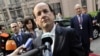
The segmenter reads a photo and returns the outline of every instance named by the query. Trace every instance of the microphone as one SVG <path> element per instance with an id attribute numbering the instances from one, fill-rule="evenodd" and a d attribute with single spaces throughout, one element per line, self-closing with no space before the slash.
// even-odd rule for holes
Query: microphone
<path id="1" fill-rule="evenodd" d="M 29 48 L 32 44 L 33 40 L 32 38 L 29 38 L 26 43 L 25 43 L 23 47 L 25 48 Z"/>
<path id="2" fill-rule="evenodd" d="M 5 46 L 6 54 L 9 54 L 13 52 L 17 47 L 16 43 L 15 42 L 15 41 L 10 39 L 9 41 L 8 39 Z M 5 52 L 4 51 L 4 53 L 5 53 Z"/>
<path id="3" fill-rule="evenodd" d="M 52 42 L 53 42 L 51 37 L 52 37 L 54 36 L 50 33 L 48 32 L 43 34 L 41 40 L 42 38 L 42 44 L 46 45 L 48 47 L 44 50 L 44 54 L 42 55 L 47 56 L 52 56 L 51 50 L 51 46 Z"/>
<path id="4" fill-rule="evenodd" d="M 31 44 L 32 46 L 33 39 L 31 38 L 29 38 L 23 46 L 23 50 L 22 48 L 19 52 L 19 54 L 22 54 L 29 50 L 30 50 Z"/>
<path id="5" fill-rule="evenodd" d="M 16 44 L 14 40 L 7 40 L 6 45 L 7 46 L 5 46 L 7 51 L 11 51 L 16 49 L 17 48 Z"/>
<path id="6" fill-rule="evenodd" d="M 34 56 L 41 52 L 42 50 L 46 50 L 48 47 L 48 51 L 49 49 L 48 45 L 49 47 L 49 43 L 51 45 L 53 41 L 52 42 L 51 36 L 52 38 L 52 34 L 50 33 L 44 33 L 41 38 L 42 42 L 43 45 L 39 47 L 29 51 L 19 56 Z M 48 53 L 47 52 L 47 54 L 48 54 Z"/>
<path id="7" fill-rule="evenodd" d="M 7 33 L 2 33 L 1 32 L 0 37 L 4 38 L 8 38 L 9 36 L 9 34 Z"/>
<path id="8" fill-rule="evenodd" d="M 44 33 L 41 38 L 42 40 L 42 44 L 46 44 L 46 42 L 51 45 L 52 43 L 53 42 L 51 37 L 53 37 L 53 35 L 51 33 L 47 32 L 48 33 Z"/>

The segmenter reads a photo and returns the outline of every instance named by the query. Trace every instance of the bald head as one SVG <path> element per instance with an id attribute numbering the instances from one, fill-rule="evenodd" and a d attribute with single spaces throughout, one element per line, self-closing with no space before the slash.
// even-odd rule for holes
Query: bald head
<path id="1" fill-rule="evenodd" d="M 55 17 L 53 11 L 50 6 L 49 4 L 42 2 L 38 3 L 35 5 L 35 6 L 33 10 L 33 14 L 35 23 L 40 27 L 42 28 L 40 29 L 44 29 L 51 28 L 53 26 Z"/>
<path id="2" fill-rule="evenodd" d="M 49 5 L 47 3 L 41 2 L 39 3 L 37 3 L 34 8 L 42 5 Z"/>
<path id="3" fill-rule="evenodd" d="M 44 2 L 39 2 L 41 3 L 38 3 L 34 6 L 33 11 L 33 15 L 35 19 L 36 17 L 34 13 L 35 8 L 39 6 L 44 6 L 44 5 L 48 6 L 51 12 L 53 12 L 53 14 L 54 14 L 53 10 L 49 4 Z"/>
<path id="4" fill-rule="evenodd" d="M 81 14 L 82 12 L 82 6 L 80 4 L 76 4 L 74 8 L 77 14 Z"/>
<path id="5" fill-rule="evenodd" d="M 76 4 L 74 8 L 77 9 L 77 8 L 81 8 L 83 7 L 79 4 Z"/>

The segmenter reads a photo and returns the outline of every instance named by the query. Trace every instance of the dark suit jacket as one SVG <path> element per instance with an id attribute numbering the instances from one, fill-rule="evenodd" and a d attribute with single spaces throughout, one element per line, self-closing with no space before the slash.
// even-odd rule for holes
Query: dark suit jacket
<path id="1" fill-rule="evenodd" d="M 84 42 L 89 42 L 89 38 L 91 37 L 92 39 L 93 36 L 92 31 L 92 27 L 91 18 L 86 14 L 82 14 L 83 21 L 82 24 L 83 29 L 81 30 L 79 26 L 79 23 L 78 18 L 79 17 L 75 16 L 71 19 L 71 27 L 75 29 L 77 33 L 82 39 Z"/>
<path id="2" fill-rule="evenodd" d="M 79 42 L 79 38 L 77 34 L 76 36 L 76 33 L 73 29 L 69 28 L 71 29 L 66 29 L 62 27 L 58 26 L 56 26 L 56 32 L 55 43 L 54 47 L 53 56 L 84 56 L 84 52 L 82 48 L 82 44 L 80 40 Z M 41 42 L 41 37 L 38 37 L 34 43 L 35 47 L 37 47 L 41 46 L 42 40 Z M 37 54 L 39 55 L 35 55 L 38 56 L 43 56 L 41 54 Z M 33 56 L 32 54 L 31 56 Z"/>
<path id="3" fill-rule="evenodd" d="M 30 39 L 30 35 L 23 33 L 21 33 L 22 41 L 19 42 L 21 42 L 20 44 L 16 38 L 18 38 L 14 35 L 12 35 L 11 39 L 15 40 L 15 41 L 17 45 L 17 47 L 22 46 L 20 45 L 25 44 L 28 39 L 29 37 Z"/>

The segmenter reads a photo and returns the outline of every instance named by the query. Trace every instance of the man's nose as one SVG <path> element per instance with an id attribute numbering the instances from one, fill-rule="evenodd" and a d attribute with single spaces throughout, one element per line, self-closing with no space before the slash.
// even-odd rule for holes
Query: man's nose
<path id="1" fill-rule="evenodd" d="M 77 10 L 80 11 L 80 9 Z"/>

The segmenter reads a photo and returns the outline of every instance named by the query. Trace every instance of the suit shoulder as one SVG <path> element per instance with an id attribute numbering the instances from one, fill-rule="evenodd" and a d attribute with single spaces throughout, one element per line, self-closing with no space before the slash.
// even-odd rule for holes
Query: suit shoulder
<path id="1" fill-rule="evenodd" d="M 83 16 L 88 16 L 89 18 L 89 14 L 83 14 Z"/>
<path id="2" fill-rule="evenodd" d="M 15 36 L 13 34 L 10 39 L 15 39 Z"/>
<path id="3" fill-rule="evenodd" d="M 62 27 L 63 32 L 74 32 L 75 31 L 74 28 L 70 28 Z"/>
<path id="4" fill-rule="evenodd" d="M 73 32 L 76 31 L 72 28 L 66 28 L 66 31 L 69 32 Z"/>
<path id="5" fill-rule="evenodd" d="M 70 19 L 73 19 L 78 16 L 74 16 Z"/>

